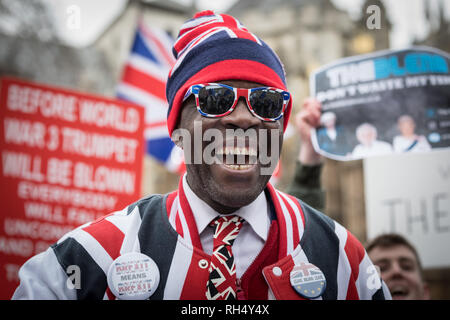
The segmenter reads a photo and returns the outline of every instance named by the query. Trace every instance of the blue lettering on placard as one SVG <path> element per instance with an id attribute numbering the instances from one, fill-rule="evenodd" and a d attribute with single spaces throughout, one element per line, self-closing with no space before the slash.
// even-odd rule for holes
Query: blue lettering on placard
<path id="1" fill-rule="evenodd" d="M 379 58 L 381 59 L 376 59 L 374 60 L 375 74 L 375 79 L 380 79 L 389 77 L 390 73 L 389 61 L 385 58 Z"/>
<path id="2" fill-rule="evenodd" d="M 442 73 L 449 73 L 449 68 L 446 60 L 441 56 L 435 54 L 423 53 L 410 53 L 405 55 L 402 68 L 400 65 L 398 56 L 392 56 L 384 58 L 374 59 L 375 77 L 377 79 L 387 78 L 391 76 L 402 76 L 406 74 Z"/>
<path id="3" fill-rule="evenodd" d="M 391 69 L 392 74 L 396 76 L 401 76 L 406 74 L 404 73 L 408 72 L 403 68 L 400 67 L 399 64 L 398 60 L 396 56 L 392 56 L 394 57 L 389 57 L 389 58 Z"/>
<path id="4" fill-rule="evenodd" d="M 422 53 L 412 53 L 405 56 L 405 68 L 407 69 L 408 73 L 415 74 L 431 72 L 442 73 L 448 73 L 448 67 L 446 62 L 444 58 L 440 56 Z"/>

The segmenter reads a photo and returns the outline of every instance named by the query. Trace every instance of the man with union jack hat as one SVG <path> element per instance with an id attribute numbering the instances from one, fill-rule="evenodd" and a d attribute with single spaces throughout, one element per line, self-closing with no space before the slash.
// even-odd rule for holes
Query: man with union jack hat
<path id="1" fill-rule="evenodd" d="M 169 106 L 167 121 L 170 136 L 185 151 L 186 173 L 180 180 L 178 190 L 165 195 L 151 195 L 119 211 L 82 226 L 66 235 L 44 252 L 32 258 L 20 269 L 21 283 L 13 297 L 17 299 L 207 299 L 215 300 L 252 299 L 382 299 L 391 298 L 360 242 L 341 225 L 297 199 L 274 188 L 269 181 L 282 147 L 283 136 L 292 108 L 292 98 L 287 90 L 285 71 L 281 61 L 270 47 L 232 16 L 205 11 L 197 14 L 182 26 L 173 50 L 176 60 L 167 82 L 166 93 Z M 73 277 L 73 270 L 79 270 L 80 278 Z"/>

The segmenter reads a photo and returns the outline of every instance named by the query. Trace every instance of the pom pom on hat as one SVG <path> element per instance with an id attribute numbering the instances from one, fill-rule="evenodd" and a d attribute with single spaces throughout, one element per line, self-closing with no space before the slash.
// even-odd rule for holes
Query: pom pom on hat
<path id="1" fill-rule="evenodd" d="M 211 15 L 215 15 L 215 13 L 213 11 L 209 10 L 204 10 L 206 11 L 197 12 L 193 17 L 193 19 L 199 18 L 199 17 Z"/>
<path id="2" fill-rule="evenodd" d="M 285 70 L 280 60 L 273 50 L 265 43 L 241 24 L 238 20 L 231 16 L 224 14 L 216 14 L 210 10 L 195 13 L 193 18 L 185 22 L 181 28 L 177 39 L 173 47 L 173 53 L 177 60 L 169 75 L 166 88 L 166 94 L 169 105 L 167 124 L 170 136 L 177 126 L 184 96 L 189 87 L 194 84 L 227 80 L 245 80 L 286 90 Z M 292 106 L 292 98 L 284 112 L 284 129 L 286 128 Z"/>

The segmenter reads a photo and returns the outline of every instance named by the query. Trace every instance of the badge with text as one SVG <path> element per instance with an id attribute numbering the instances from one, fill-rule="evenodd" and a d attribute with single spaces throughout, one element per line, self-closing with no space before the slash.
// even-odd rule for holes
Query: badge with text
<path id="1" fill-rule="evenodd" d="M 156 290 L 158 286 L 160 278 L 160 275 L 158 267 L 154 261 L 149 257 L 141 253 L 135 252 L 125 254 L 114 260 L 109 269 L 107 279 L 108 285 L 111 291 L 118 299 L 125 300 L 144 300 L 149 298 Z"/>
<path id="2" fill-rule="evenodd" d="M 295 265 L 290 274 L 290 281 L 291 285 L 296 291 L 299 294 L 303 297 L 309 299 L 313 299 L 318 297 L 322 295 L 325 290 L 326 286 L 326 281 L 325 277 L 323 273 L 319 268 L 314 265 L 310 263 L 302 263 L 299 265 Z"/>

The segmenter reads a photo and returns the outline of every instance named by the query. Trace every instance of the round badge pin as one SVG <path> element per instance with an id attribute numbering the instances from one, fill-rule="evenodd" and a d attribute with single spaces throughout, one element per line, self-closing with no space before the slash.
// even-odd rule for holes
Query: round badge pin
<path id="1" fill-rule="evenodd" d="M 136 252 L 132 252 L 120 256 L 112 262 L 109 268 L 107 278 L 108 285 L 111 291 L 118 299 L 125 300 L 144 300 L 149 298 L 156 290 L 158 286 L 160 278 L 159 268 L 151 258 L 144 254 Z"/>
<path id="2" fill-rule="evenodd" d="M 321 296 L 324 292 L 326 288 L 326 281 L 325 277 L 323 273 L 318 267 L 313 264 L 309 263 L 302 263 L 297 266 L 296 264 L 290 273 L 290 281 L 291 285 L 295 290 L 298 294 L 307 299 L 313 299 Z"/>

